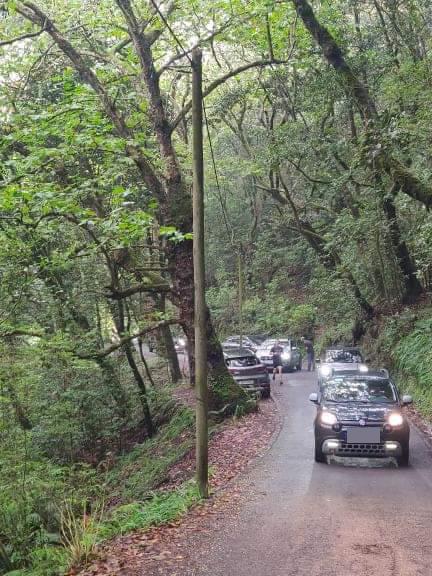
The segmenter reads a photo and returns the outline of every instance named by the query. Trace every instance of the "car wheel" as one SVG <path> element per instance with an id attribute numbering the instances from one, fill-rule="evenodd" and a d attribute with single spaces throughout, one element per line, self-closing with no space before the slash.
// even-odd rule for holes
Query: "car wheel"
<path id="1" fill-rule="evenodd" d="M 407 467 L 409 464 L 409 447 L 407 444 L 406 446 L 402 446 L 402 455 L 397 458 L 397 462 L 399 467 Z"/>
<path id="2" fill-rule="evenodd" d="M 261 393 L 261 397 L 262 399 L 266 399 L 270 398 L 271 393 L 269 388 L 269 390 L 263 390 Z"/>
<path id="3" fill-rule="evenodd" d="M 317 443 L 316 439 L 315 442 L 315 462 L 320 463 L 326 463 L 326 457 L 322 450 L 322 445 Z"/>

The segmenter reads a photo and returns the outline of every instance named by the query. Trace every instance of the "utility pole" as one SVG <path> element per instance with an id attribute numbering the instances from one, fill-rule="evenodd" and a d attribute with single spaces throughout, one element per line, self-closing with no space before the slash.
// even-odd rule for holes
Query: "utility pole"
<path id="1" fill-rule="evenodd" d="M 204 172 L 203 149 L 203 107 L 202 84 L 202 51 L 198 47 L 192 51 L 192 119 L 193 141 L 193 250 L 195 317 L 194 323 L 195 331 L 195 363 L 196 379 L 195 383 L 196 397 L 196 475 L 199 492 L 202 498 L 208 498 L 208 407 L 206 318 L 207 310 L 205 296 L 205 261 L 204 238 Z"/>
<path id="2" fill-rule="evenodd" d="M 243 284 L 243 259 L 242 246 L 239 242 L 238 255 L 238 319 L 239 325 L 240 347 L 244 346 L 243 345 Z"/>

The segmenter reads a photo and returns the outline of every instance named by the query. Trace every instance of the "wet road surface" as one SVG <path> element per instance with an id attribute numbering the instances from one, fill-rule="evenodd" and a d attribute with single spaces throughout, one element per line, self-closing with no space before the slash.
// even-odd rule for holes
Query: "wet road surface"
<path id="1" fill-rule="evenodd" d="M 283 419 L 281 432 L 270 450 L 241 481 L 248 496 L 239 513 L 234 514 L 214 533 L 207 535 L 196 550 L 187 574 L 200 576 L 432 576 L 432 450 L 419 431 L 411 428 L 411 466 L 400 470 L 390 461 L 354 460 L 344 463 L 318 464 L 313 461 L 313 436 L 312 427 L 315 408 L 308 400 L 309 393 L 316 391 L 316 375 L 305 372 L 285 375 L 283 386 L 273 386 Z"/>

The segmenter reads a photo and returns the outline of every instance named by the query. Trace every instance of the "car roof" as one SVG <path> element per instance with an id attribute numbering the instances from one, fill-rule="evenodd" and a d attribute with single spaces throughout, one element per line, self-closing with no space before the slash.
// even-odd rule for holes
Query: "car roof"
<path id="1" fill-rule="evenodd" d="M 360 352 L 360 348 L 359 347 L 347 346 L 330 346 L 332 347 L 327 347 L 325 350 L 325 352 L 330 351 L 346 351 L 351 352 L 355 351 L 356 352 Z"/>
<path id="2" fill-rule="evenodd" d="M 238 348 L 224 349 L 223 352 L 226 358 L 234 358 L 250 356 L 255 356 L 255 355 L 250 349 L 246 348 L 242 348 Z"/>
<path id="3" fill-rule="evenodd" d="M 337 370 L 334 374 L 334 378 L 342 378 L 346 377 L 348 379 L 374 380 L 381 379 L 390 380 L 390 378 L 387 369 L 368 370 L 367 373 L 357 369 L 358 370 Z"/>

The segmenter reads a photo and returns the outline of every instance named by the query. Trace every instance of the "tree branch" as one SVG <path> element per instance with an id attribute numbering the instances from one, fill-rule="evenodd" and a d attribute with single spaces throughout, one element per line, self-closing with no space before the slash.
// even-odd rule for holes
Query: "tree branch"
<path id="1" fill-rule="evenodd" d="M 21 41 L 27 39 L 36 37 L 40 35 L 46 31 L 45 27 L 42 28 L 42 29 L 36 32 L 21 35 L 21 36 L 13 38 L 8 40 L 0 41 L 0 47 L 13 44 L 13 43 Z"/>
<path id="2" fill-rule="evenodd" d="M 163 189 L 159 178 L 140 148 L 131 143 L 134 138 L 134 134 L 128 127 L 124 118 L 116 107 L 109 94 L 92 70 L 88 66 L 81 55 L 56 27 L 52 21 L 32 2 L 25 1 L 17 3 L 17 11 L 26 19 L 45 28 L 47 32 L 66 56 L 70 59 L 82 80 L 91 87 L 98 96 L 106 114 L 110 119 L 119 136 L 125 140 L 125 153 L 134 161 L 148 188 L 160 198 L 163 196 Z"/>
<path id="3" fill-rule="evenodd" d="M 156 284 L 140 283 L 142 284 L 133 285 L 126 289 L 122 290 L 118 290 L 111 286 L 106 288 L 109 288 L 109 292 L 105 294 L 105 297 L 110 299 L 117 300 L 121 300 L 138 293 L 142 293 L 149 292 L 154 293 L 171 292 L 171 287 L 167 284 Z"/>
<path id="4" fill-rule="evenodd" d="M 253 68 L 262 68 L 270 65 L 287 63 L 287 60 L 278 60 L 264 59 L 245 64 L 234 69 L 212 82 L 203 92 L 203 96 L 204 98 L 208 96 L 217 88 L 228 80 L 243 72 Z M 183 108 L 171 124 L 172 131 L 174 131 L 182 120 L 190 111 L 192 107 L 192 101 L 189 101 Z"/>
<path id="5" fill-rule="evenodd" d="M 159 322 L 139 331 L 139 332 L 120 338 L 118 342 L 106 347 L 102 350 L 95 352 L 91 354 L 82 354 L 78 353 L 77 356 L 82 359 L 95 360 L 103 358 L 109 355 L 131 341 L 144 335 L 159 329 L 163 327 L 168 326 L 175 324 L 179 324 L 180 322 L 179 318 L 175 318 L 170 320 L 164 320 Z"/>

